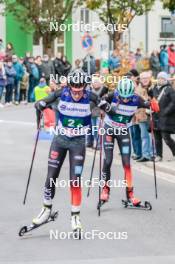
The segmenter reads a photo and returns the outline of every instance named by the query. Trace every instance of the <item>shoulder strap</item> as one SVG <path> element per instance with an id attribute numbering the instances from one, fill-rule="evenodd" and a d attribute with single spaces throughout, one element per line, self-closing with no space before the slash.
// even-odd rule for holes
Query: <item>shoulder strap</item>
<path id="1" fill-rule="evenodd" d="M 164 93 L 166 90 L 168 86 L 165 86 L 162 90 L 157 99 L 157 100 L 159 103 L 161 99 L 164 94 Z"/>

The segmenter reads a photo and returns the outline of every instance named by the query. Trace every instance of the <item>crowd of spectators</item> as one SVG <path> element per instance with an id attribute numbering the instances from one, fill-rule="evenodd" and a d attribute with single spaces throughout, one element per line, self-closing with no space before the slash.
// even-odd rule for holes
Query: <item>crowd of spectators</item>
<path id="1" fill-rule="evenodd" d="M 150 70 L 139 72 L 136 68 L 136 63 L 142 60 L 143 56 L 140 48 L 133 52 L 129 52 L 130 71 L 126 75 L 133 80 L 135 84 L 135 92 L 146 100 L 152 97 L 156 98 L 159 102 L 161 112 L 157 114 L 153 113 L 154 130 L 156 153 L 156 161 L 161 161 L 163 158 L 163 139 L 170 149 L 175 160 L 175 142 L 171 135 L 175 133 L 175 93 L 174 82 L 171 77 L 175 76 L 175 45 L 171 44 L 168 46 L 162 45 L 159 52 L 154 50 L 149 58 Z M 6 49 L 3 46 L 3 42 L 0 38 L 0 107 L 9 106 L 13 103 L 16 105 L 20 103 L 28 103 L 36 101 L 35 94 L 38 88 L 43 88 L 44 93 L 48 94 L 49 92 L 58 88 L 57 83 L 49 80 L 51 75 L 56 76 L 56 79 L 62 76 L 66 77 L 71 70 L 73 66 L 68 62 L 67 58 L 60 53 L 54 58 L 50 59 L 48 55 L 32 57 L 28 51 L 24 58 L 20 58 L 15 54 L 12 43 L 8 43 Z M 139 162 L 151 161 L 153 158 L 153 148 L 150 133 L 150 110 L 139 109 L 133 119 L 133 124 L 130 129 L 133 148 L 133 159 Z M 91 75 L 97 72 L 96 61 L 93 54 L 89 54 L 82 60 L 76 59 L 74 69 L 81 69 Z M 108 61 L 109 71 L 114 71 L 121 66 L 121 57 L 119 52 L 115 50 L 110 57 Z M 108 92 L 108 88 L 96 78 L 89 87 L 96 94 Z M 97 146 L 97 134 L 87 137 L 87 147 L 97 147 L 99 150 L 99 143 Z M 100 119 L 100 112 L 98 108 L 95 108 L 92 114 L 92 124 L 98 126 Z M 61 89 L 67 83 L 59 83 Z"/>

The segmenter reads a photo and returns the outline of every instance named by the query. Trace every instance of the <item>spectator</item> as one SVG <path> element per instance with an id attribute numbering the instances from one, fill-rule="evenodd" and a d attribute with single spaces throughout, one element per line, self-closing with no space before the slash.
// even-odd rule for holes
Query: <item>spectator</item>
<path id="1" fill-rule="evenodd" d="M 37 56 L 35 59 L 35 63 L 38 69 L 39 75 L 39 79 L 43 76 L 42 67 L 42 60 L 41 56 Z"/>
<path id="2" fill-rule="evenodd" d="M 5 101 L 6 105 L 8 106 L 12 104 L 12 97 L 13 95 L 14 85 L 16 74 L 15 68 L 14 68 L 11 60 L 8 60 L 6 66 L 5 65 L 5 70 L 7 78 L 6 88 Z"/>
<path id="3" fill-rule="evenodd" d="M 100 115 L 101 111 L 99 107 L 94 107 L 92 111 L 91 120 L 91 126 L 92 124 L 91 132 L 93 132 L 89 135 L 87 135 L 87 147 L 93 147 L 95 148 L 97 144 L 98 134 L 98 129 L 100 121 Z M 92 83 L 89 89 L 100 98 L 108 92 L 108 89 L 103 85 L 98 76 L 94 76 L 92 79 Z M 98 140 L 98 144 L 97 149 L 100 149 L 100 140 Z"/>
<path id="4" fill-rule="evenodd" d="M 16 74 L 14 84 L 14 94 L 15 98 L 14 98 L 16 106 L 17 105 L 19 104 L 20 92 L 20 81 L 21 81 L 24 74 L 24 70 L 22 65 L 18 62 L 18 59 L 16 55 L 13 55 L 12 58 L 13 66 L 16 72 Z"/>
<path id="5" fill-rule="evenodd" d="M 87 54 L 83 60 L 83 63 L 82 70 L 89 75 L 91 75 L 95 74 L 96 70 L 96 64 L 95 57 L 90 53 L 88 54 Z"/>
<path id="6" fill-rule="evenodd" d="M 37 87 L 39 80 L 39 72 L 38 68 L 34 62 L 34 58 L 32 57 L 31 56 L 28 60 L 27 67 L 27 71 L 29 74 L 29 81 L 28 98 L 28 102 L 34 102 L 34 89 L 36 85 Z"/>
<path id="7" fill-rule="evenodd" d="M 135 160 L 139 160 L 142 156 L 142 148 L 141 133 L 139 125 L 136 121 L 136 119 L 134 115 L 132 122 L 133 125 L 130 127 L 130 131 L 132 140 L 133 152 L 132 158 Z M 139 74 L 137 70 L 133 69 L 132 69 L 127 73 L 127 77 L 132 79 L 134 82 L 135 86 L 135 90 L 139 89 L 138 88 L 139 82 Z"/>
<path id="8" fill-rule="evenodd" d="M 168 46 L 164 45 L 162 46 L 161 47 L 161 48 L 159 56 L 161 70 L 168 73 L 168 56 L 167 47 Z"/>
<path id="9" fill-rule="evenodd" d="M 20 102 L 25 103 L 23 104 L 27 104 L 27 91 L 29 87 L 29 73 L 27 71 L 25 65 L 24 67 L 24 74 L 20 83 Z"/>
<path id="10" fill-rule="evenodd" d="M 69 73 L 72 67 L 72 66 L 67 60 L 66 56 L 63 56 L 62 58 L 63 68 L 64 68 L 63 72 L 63 76 L 67 76 Z"/>
<path id="11" fill-rule="evenodd" d="M 173 155 L 173 160 L 175 160 L 175 141 L 171 138 L 171 134 L 175 134 L 175 90 L 173 89 L 168 81 L 168 76 L 166 72 L 160 72 L 157 77 L 157 83 L 154 87 L 150 92 L 151 97 L 155 98 L 159 101 L 160 111 L 159 113 L 153 113 L 154 127 L 155 140 L 156 146 L 156 152 L 157 154 L 156 161 L 161 161 L 163 157 L 163 138 L 165 142 L 169 147 Z"/>
<path id="12" fill-rule="evenodd" d="M 35 100 L 36 101 L 43 99 L 45 97 L 47 97 L 50 91 L 50 89 L 46 82 L 46 80 L 43 76 L 39 81 L 39 84 L 34 88 L 34 92 Z M 37 127 L 38 128 L 39 128 L 40 114 L 40 113 L 37 109 L 36 111 Z"/>
<path id="13" fill-rule="evenodd" d="M 129 60 L 131 70 L 132 69 L 136 69 L 136 58 L 134 52 L 130 51 L 129 54 L 128 58 Z"/>
<path id="14" fill-rule="evenodd" d="M 4 46 L 3 41 L 4 40 L 0 39 L 0 61 L 3 61 L 5 57 L 5 50 Z"/>
<path id="15" fill-rule="evenodd" d="M 156 78 L 158 73 L 160 70 L 160 65 L 158 53 L 155 49 L 151 54 L 150 61 L 150 67 L 152 71 L 153 77 Z"/>
<path id="16" fill-rule="evenodd" d="M 141 51 L 141 49 L 139 48 L 137 48 L 135 55 L 136 62 L 142 59 L 143 57 Z"/>
<path id="17" fill-rule="evenodd" d="M 24 64 L 24 65 L 26 68 L 29 61 L 29 59 L 31 56 L 30 52 L 26 52 L 23 64 Z"/>
<path id="18" fill-rule="evenodd" d="M 168 56 L 169 70 L 170 75 L 173 76 L 175 73 L 175 48 L 174 44 L 170 44 L 168 48 Z"/>
<path id="19" fill-rule="evenodd" d="M 57 110 L 57 102 L 56 102 L 52 104 L 52 109 L 55 113 L 55 120 L 56 124 L 58 124 L 59 116 L 59 112 Z M 50 80 L 49 87 L 51 89 L 47 90 L 50 92 L 48 93 L 56 91 L 58 88 L 57 84 L 53 79 L 51 82 Z"/>
<path id="20" fill-rule="evenodd" d="M 58 83 L 60 83 L 60 78 L 63 74 L 64 68 L 62 58 L 62 54 L 59 52 L 58 52 L 56 57 L 54 61 L 53 62 L 55 73 L 57 79 L 58 77 Z"/>
<path id="21" fill-rule="evenodd" d="M 75 62 L 75 69 L 81 69 L 82 68 L 81 65 L 81 60 L 80 59 L 76 59 Z"/>
<path id="22" fill-rule="evenodd" d="M 1 102 L 2 97 L 5 85 L 6 85 L 6 76 L 5 69 L 3 63 L 4 62 L 0 62 L 0 106 L 2 109 L 3 105 Z"/>
<path id="23" fill-rule="evenodd" d="M 10 59 L 11 61 L 12 57 L 13 53 L 14 55 L 14 51 L 13 44 L 9 42 L 7 45 L 6 50 L 6 60 L 9 60 Z"/>
<path id="24" fill-rule="evenodd" d="M 148 130 L 149 125 L 148 121 L 148 117 L 146 111 L 146 109 L 142 108 L 141 108 L 137 110 L 136 117 L 136 123 L 138 123 L 140 128 L 141 133 L 142 151 L 142 157 L 136 161 L 140 162 L 143 162 L 150 161 L 152 155 L 151 146 L 150 136 Z M 144 100 L 148 100 L 149 96 L 148 95 L 148 91 L 150 88 L 152 84 L 151 83 L 151 72 L 149 71 L 145 72 L 142 72 L 140 75 L 140 84 L 136 89 L 136 93 L 141 96 Z"/>
<path id="25" fill-rule="evenodd" d="M 112 54 L 109 59 L 109 67 L 110 71 L 112 71 L 120 67 L 121 63 L 121 60 L 118 52 L 116 51 L 118 50 L 114 50 Z"/>
<path id="26" fill-rule="evenodd" d="M 43 57 L 42 66 L 41 65 L 42 73 L 43 76 L 46 80 L 47 85 L 49 84 L 50 80 L 50 76 L 52 73 L 55 77 L 55 72 L 54 68 L 53 63 L 49 58 L 49 57 L 46 53 Z"/>

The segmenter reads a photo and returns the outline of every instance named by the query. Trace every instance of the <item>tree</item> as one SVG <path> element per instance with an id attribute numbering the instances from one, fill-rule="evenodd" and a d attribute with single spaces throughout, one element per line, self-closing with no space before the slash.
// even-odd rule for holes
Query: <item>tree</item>
<path id="1" fill-rule="evenodd" d="M 173 0 L 162 0 L 163 4 L 164 9 L 165 8 L 167 8 L 172 12 L 174 12 L 175 10 L 175 1 Z"/>
<path id="2" fill-rule="evenodd" d="M 28 1 L 20 0 L 0 0 L 0 3 L 4 4 L 5 8 L 4 13 L 11 13 L 18 22 L 20 22 L 21 27 L 24 31 L 29 32 L 35 33 L 38 38 L 41 37 L 43 38 L 44 52 L 47 52 L 51 47 L 54 39 L 60 36 L 62 32 L 58 27 L 65 22 L 71 12 L 74 1 L 72 0 L 27 0 Z M 50 22 L 56 23 L 58 30 L 50 30 Z"/>
<path id="3" fill-rule="evenodd" d="M 79 3 L 80 5 L 85 3 L 86 2 L 86 7 L 97 12 L 100 18 L 104 23 L 107 27 L 108 23 L 113 25 L 113 30 L 108 32 L 112 41 L 114 45 L 114 49 L 117 48 L 117 44 L 118 42 L 121 38 L 123 31 L 122 25 L 125 25 L 127 28 L 135 16 L 139 16 L 149 11 L 152 7 L 155 1 L 156 0 L 88 0 L 84 1 L 80 0 Z"/>

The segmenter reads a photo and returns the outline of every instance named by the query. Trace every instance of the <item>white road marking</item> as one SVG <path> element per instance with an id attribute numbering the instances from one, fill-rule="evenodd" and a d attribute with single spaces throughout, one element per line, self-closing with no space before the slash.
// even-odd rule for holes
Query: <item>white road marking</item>
<path id="1" fill-rule="evenodd" d="M 35 126 L 36 126 L 36 123 L 34 122 L 28 122 L 20 121 L 6 120 L 0 120 L 0 123 L 5 124 L 20 125 Z"/>

